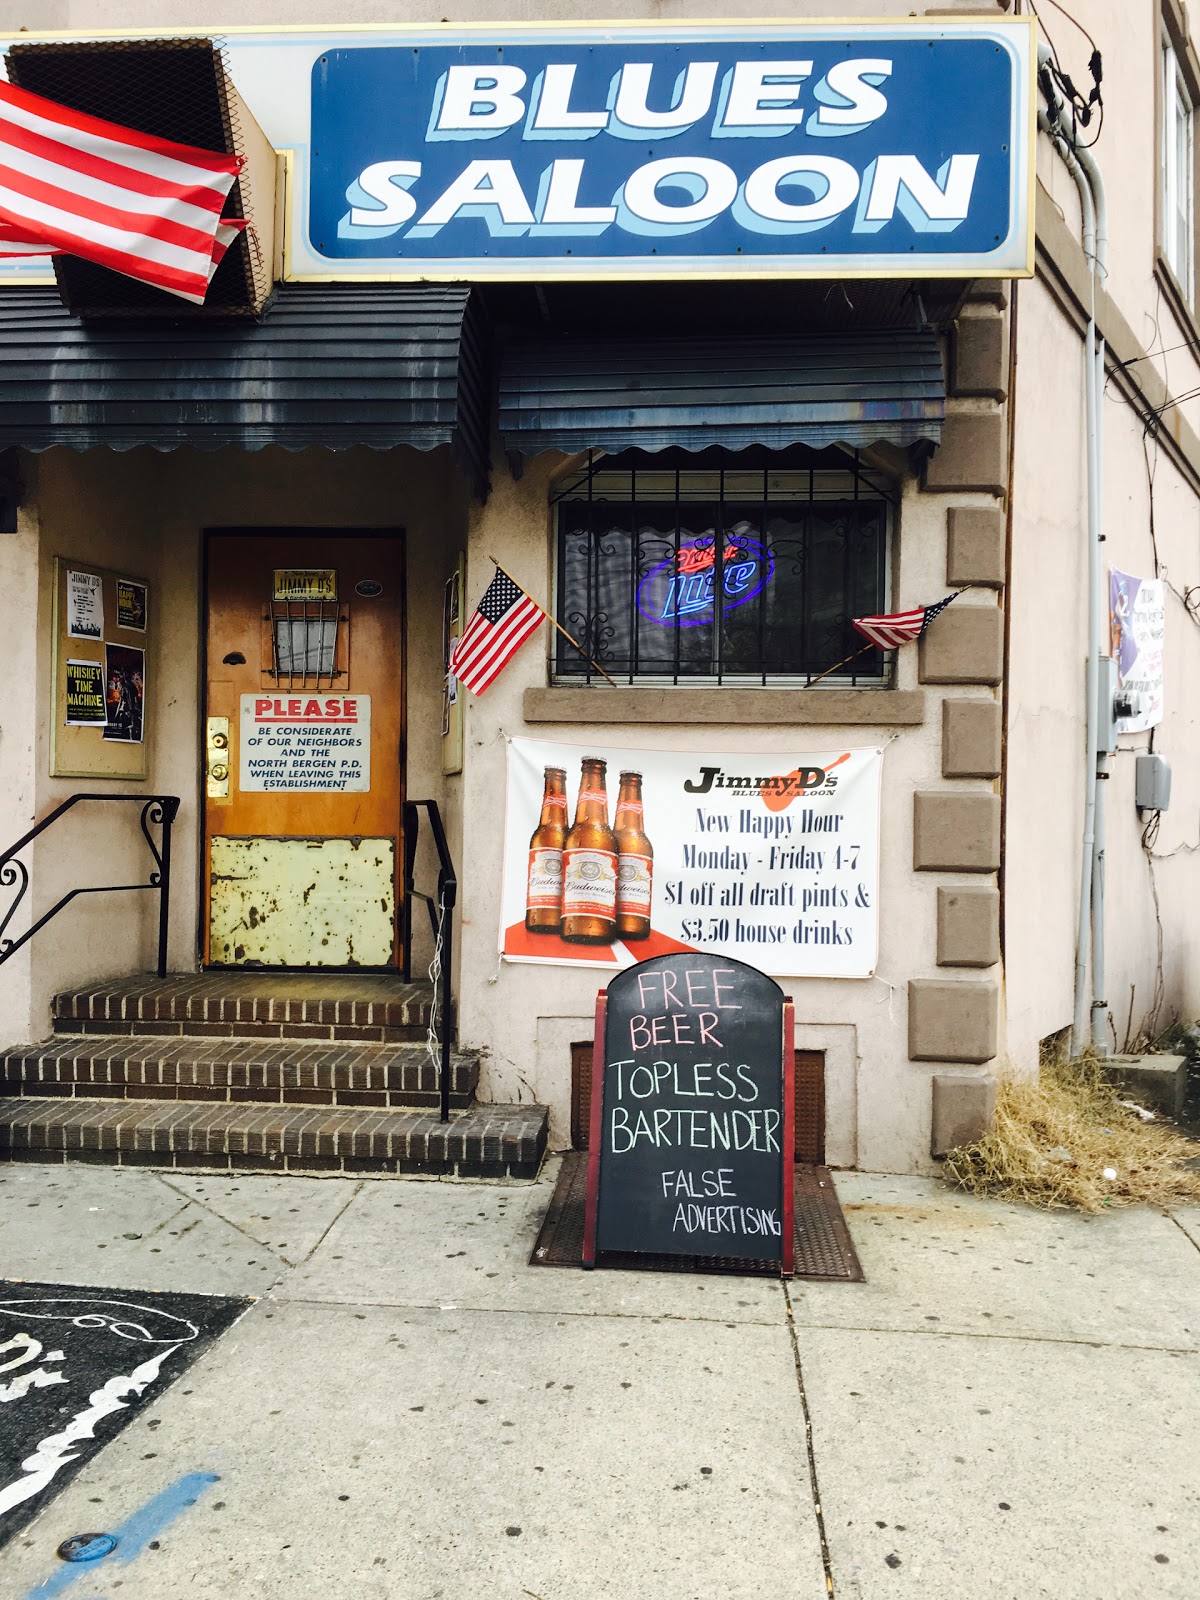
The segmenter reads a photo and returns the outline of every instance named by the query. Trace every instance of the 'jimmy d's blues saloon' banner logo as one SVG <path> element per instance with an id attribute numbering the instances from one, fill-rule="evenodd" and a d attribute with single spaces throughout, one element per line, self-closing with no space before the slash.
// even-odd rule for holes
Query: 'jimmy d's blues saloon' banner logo
<path id="1" fill-rule="evenodd" d="M 351 272 L 477 277 L 713 273 L 1024 273 L 1029 269 L 1030 31 L 1026 23 L 965 23 L 770 27 L 584 28 L 467 31 L 327 49 L 313 65 L 309 250 Z"/>

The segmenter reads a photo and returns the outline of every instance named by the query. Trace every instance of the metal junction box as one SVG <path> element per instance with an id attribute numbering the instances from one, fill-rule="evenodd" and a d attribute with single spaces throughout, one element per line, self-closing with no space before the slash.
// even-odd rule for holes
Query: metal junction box
<path id="1" fill-rule="evenodd" d="M 1171 767 L 1166 758 L 1158 753 L 1146 753 L 1137 755 L 1135 771 L 1135 802 L 1138 809 L 1165 810 L 1169 807 L 1171 788 Z"/>

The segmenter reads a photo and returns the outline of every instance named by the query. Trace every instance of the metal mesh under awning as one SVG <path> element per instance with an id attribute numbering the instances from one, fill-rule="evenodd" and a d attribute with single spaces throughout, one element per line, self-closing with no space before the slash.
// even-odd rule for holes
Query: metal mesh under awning
<path id="1" fill-rule="evenodd" d="M 425 450 L 449 443 L 460 453 L 477 488 L 486 484 L 488 453 L 487 335 L 482 314 L 466 285 L 280 285 L 261 321 L 82 320 L 67 313 L 54 289 L 0 289 L 0 448 L 134 448 L 305 447 L 389 449 L 402 444 Z"/>
<path id="2" fill-rule="evenodd" d="M 650 342 L 555 342 L 511 348 L 502 359 L 500 387 L 500 430 L 506 449 L 527 456 L 545 451 L 622 450 L 786 448 L 791 445 L 867 447 L 884 442 L 904 448 L 920 442 L 939 443 L 945 411 L 945 380 L 937 336 L 931 331 L 882 330 L 799 340 L 732 338 Z"/>

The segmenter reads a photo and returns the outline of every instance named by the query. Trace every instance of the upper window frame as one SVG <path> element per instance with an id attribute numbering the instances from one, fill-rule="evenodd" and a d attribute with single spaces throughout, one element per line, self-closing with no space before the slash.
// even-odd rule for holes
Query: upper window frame
<path id="1" fill-rule="evenodd" d="M 1155 273 L 1172 307 L 1190 334 L 1200 332 L 1200 154 L 1196 149 L 1197 119 L 1200 114 L 1200 59 L 1187 31 L 1186 18 L 1177 0 L 1164 0 L 1156 15 L 1154 164 L 1154 231 L 1153 246 Z M 1180 262 L 1177 238 L 1172 243 L 1175 152 L 1170 112 L 1180 101 L 1186 107 L 1189 127 L 1188 171 L 1183 179 L 1188 199 L 1189 225 L 1186 242 L 1186 259 Z"/>

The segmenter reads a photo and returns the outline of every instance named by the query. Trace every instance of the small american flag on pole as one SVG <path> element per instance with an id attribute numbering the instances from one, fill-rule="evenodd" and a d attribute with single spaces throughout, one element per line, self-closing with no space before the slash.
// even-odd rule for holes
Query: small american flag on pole
<path id="1" fill-rule="evenodd" d="M 207 151 L 146 135 L 77 111 L 0 80 L 0 255 L 71 253 L 196 303 L 202 303 L 217 264 L 246 222 L 220 216 L 243 161 L 239 155 Z"/>
<path id="2" fill-rule="evenodd" d="M 898 613 L 851 619 L 852 626 L 878 648 L 889 650 L 920 638 L 934 618 L 964 591 L 959 590 L 934 604 Z"/>
<path id="3" fill-rule="evenodd" d="M 455 644 L 450 657 L 449 671 L 476 695 L 482 694 L 526 640 L 546 618 L 546 613 L 502 570 L 498 569 L 462 635 Z"/>

